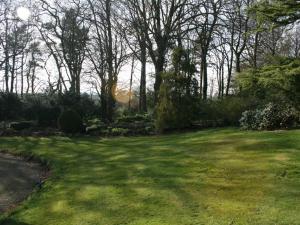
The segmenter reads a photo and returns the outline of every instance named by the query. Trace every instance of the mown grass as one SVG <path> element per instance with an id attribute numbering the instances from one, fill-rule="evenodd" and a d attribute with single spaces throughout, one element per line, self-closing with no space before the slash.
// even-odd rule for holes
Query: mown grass
<path id="1" fill-rule="evenodd" d="M 243 132 L 233 129 L 203 131 L 194 133 L 178 134 L 156 137 L 121 138 L 104 140 L 93 138 L 0 138 L 0 149 L 8 149 L 13 152 L 32 153 L 49 161 L 52 166 L 52 175 L 42 190 L 34 194 L 11 214 L 2 215 L 2 219 L 6 219 L 6 224 L 25 225 L 198 225 L 238 225 L 247 224 L 256 225 L 300 225 L 300 131 L 256 132 Z"/>

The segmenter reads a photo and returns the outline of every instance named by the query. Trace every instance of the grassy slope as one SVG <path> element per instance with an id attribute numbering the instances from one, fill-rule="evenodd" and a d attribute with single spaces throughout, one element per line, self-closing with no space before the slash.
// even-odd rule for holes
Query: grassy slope
<path id="1" fill-rule="evenodd" d="M 123 138 L 107 140 L 99 140 L 92 138 L 73 139 L 63 138 L 0 138 L 0 149 L 31 152 L 49 160 L 53 167 L 53 175 L 42 191 L 35 194 L 11 215 L 10 224 L 27 225 L 113 225 L 190 225 L 233 224 L 296 225 L 300 222 L 300 131 L 278 132 L 242 132 L 231 129 L 224 130 L 211 130 L 193 133 L 157 137 Z"/>

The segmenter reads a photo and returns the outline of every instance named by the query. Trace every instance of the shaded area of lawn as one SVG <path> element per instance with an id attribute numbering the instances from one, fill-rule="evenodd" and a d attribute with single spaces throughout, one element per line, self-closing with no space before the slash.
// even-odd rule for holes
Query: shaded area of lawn
<path id="1" fill-rule="evenodd" d="M 0 149 L 10 149 L 10 151 L 32 153 L 49 160 L 52 166 L 52 175 L 41 192 L 34 195 L 13 213 L 6 224 L 16 224 L 39 225 L 81 224 L 110 225 L 114 224 L 149 225 L 242 224 L 284 224 L 288 225 L 299 224 L 300 196 L 300 131 L 276 132 L 242 132 L 232 129 L 211 130 L 185 134 L 171 135 L 158 137 L 122 138 L 106 140 L 91 138 L 0 138 Z"/>

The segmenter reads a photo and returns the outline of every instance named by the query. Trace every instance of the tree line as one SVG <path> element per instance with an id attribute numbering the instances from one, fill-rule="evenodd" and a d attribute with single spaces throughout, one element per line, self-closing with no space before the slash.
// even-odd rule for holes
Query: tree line
<path id="1" fill-rule="evenodd" d="M 165 78 L 164 74 L 171 70 L 182 74 L 189 83 L 184 90 L 201 100 L 206 100 L 213 97 L 222 98 L 234 94 L 234 86 L 235 75 L 250 67 L 259 68 L 268 63 L 268 56 L 300 57 L 300 30 L 295 22 L 299 19 L 299 3 L 293 0 L 283 1 L 278 0 L 271 4 L 267 1 L 247 0 L 70 0 L 58 1 L 35 0 L 30 3 L 22 1 L 4 0 L 0 3 L 0 79 L 2 92 L 15 93 L 21 96 L 43 92 L 51 95 L 68 93 L 78 97 L 82 92 L 82 85 L 88 85 L 99 96 L 101 107 L 101 115 L 104 120 L 112 121 L 121 69 L 131 64 L 131 69 L 128 73 L 129 95 L 133 92 L 133 73 L 139 71 L 138 109 L 140 113 L 147 112 L 148 92 L 153 93 L 154 106 L 159 104 L 160 92 Z M 26 21 L 19 18 L 16 12 L 21 5 L 30 9 L 31 15 Z M 154 74 L 150 74 L 149 63 L 154 69 Z M 153 86 L 146 83 L 153 78 Z M 43 74 L 44 80 L 38 75 Z M 133 65 L 138 65 L 138 71 Z"/>

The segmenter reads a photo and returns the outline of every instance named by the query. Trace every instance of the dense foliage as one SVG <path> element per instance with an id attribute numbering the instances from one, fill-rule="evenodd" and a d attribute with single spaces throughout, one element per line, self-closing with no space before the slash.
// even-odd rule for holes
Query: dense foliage
<path id="1" fill-rule="evenodd" d="M 300 1 L 290 0 L 266 0 L 256 1 L 242 0 L 212 1 L 180 0 L 176 1 L 162 0 L 157 1 L 149 0 L 142 1 L 134 0 L 121 1 L 103 0 L 73 1 L 56 1 L 36 0 L 34 4 L 18 0 L 0 0 L 0 119 L 1 127 L 9 127 L 15 130 L 33 125 L 34 129 L 27 129 L 33 133 L 43 130 L 58 131 L 57 121 L 63 122 L 69 118 L 61 119 L 66 112 L 72 114 L 75 119 L 80 117 L 85 127 L 85 135 L 107 135 L 152 134 L 154 125 L 159 132 L 182 129 L 193 129 L 223 126 L 238 126 L 240 118 L 246 129 L 274 129 L 293 126 L 291 120 L 300 111 L 300 28 L 299 23 Z M 20 9 L 27 12 L 27 16 L 20 15 Z M 288 110 L 277 105 L 288 106 Z M 91 94 L 83 94 L 86 90 Z M 127 75 L 121 77 L 121 72 Z"/>
<path id="2" fill-rule="evenodd" d="M 214 121 L 218 120 L 221 121 L 222 126 L 239 126 L 239 121 L 244 111 L 254 108 L 259 104 L 257 99 L 253 98 L 246 98 L 234 96 L 230 96 L 222 99 L 213 100 L 209 100 L 201 103 L 200 108 L 197 115 L 198 120 L 209 120 Z"/>
<path id="3" fill-rule="evenodd" d="M 286 25 L 294 22 L 300 19 L 300 13 L 299 15 L 300 7 L 300 2 L 296 0 L 275 0 L 271 1 L 267 0 L 262 0 L 257 4 L 253 7 L 252 11 L 259 15 L 258 16 L 259 20 L 264 21 L 268 20 L 269 21 L 274 23 L 277 25 Z"/>
<path id="4" fill-rule="evenodd" d="M 163 82 L 160 89 L 160 98 L 159 103 L 157 107 L 156 114 L 156 126 L 159 131 L 182 128 L 186 128 L 190 126 L 196 115 L 197 100 L 196 97 L 189 93 L 187 89 L 190 85 L 189 80 L 180 74 L 172 73 L 165 73 L 163 76 Z"/>
<path id="5" fill-rule="evenodd" d="M 282 105 L 270 103 L 260 109 L 245 111 L 240 121 L 242 129 L 255 130 L 270 130 L 279 129 L 296 128 L 300 126 L 300 112 L 293 107 L 288 105 Z"/>
<path id="6" fill-rule="evenodd" d="M 29 120 L 33 120 L 37 121 L 39 126 L 42 127 L 56 127 L 57 123 L 57 120 L 60 114 L 60 107 L 55 97 L 53 95 L 52 97 L 43 95 L 29 95 L 21 99 L 23 107 L 23 110 L 19 112 L 19 115 L 22 115 L 23 119 Z"/>
<path id="7" fill-rule="evenodd" d="M 165 130 L 175 129 L 186 128 L 190 127 L 197 114 L 197 102 L 199 102 L 199 97 L 197 94 L 197 88 L 198 83 L 194 76 L 195 70 L 195 66 L 191 63 L 186 51 L 183 49 L 179 48 L 174 50 L 172 57 L 173 67 L 171 71 L 162 74 L 162 83 L 160 88 L 159 97 L 159 101 L 156 110 L 156 126 L 157 130 L 161 132 Z"/>
<path id="8" fill-rule="evenodd" d="M 20 112 L 22 109 L 22 103 L 21 101 L 16 94 L 10 93 L 4 93 L 0 92 L 0 121 L 18 118 L 20 117 Z"/>
<path id="9" fill-rule="evenodd" d="M 83 124 L 82 119 L 79 114 L 75 111 L 71 109 L 65 109 L 61 114 L 58 119 L 58 125 L 61 130 L 66 133 L 71 134 L 81 133 L 83 130 Z"/>
<path id="10" fill-rule="evenodd" d="M 279 57 L 273 57 L 268 64 L 261 68 L 253 69 L 249 69 L 243 72 L 238 75 L 237 80 L 238 88 L 243 96 L 252 96 L 263 101 L 287 101 L 291 104 L 298 106 L 300 105 L 300 59 L 295 59 Z"/>

